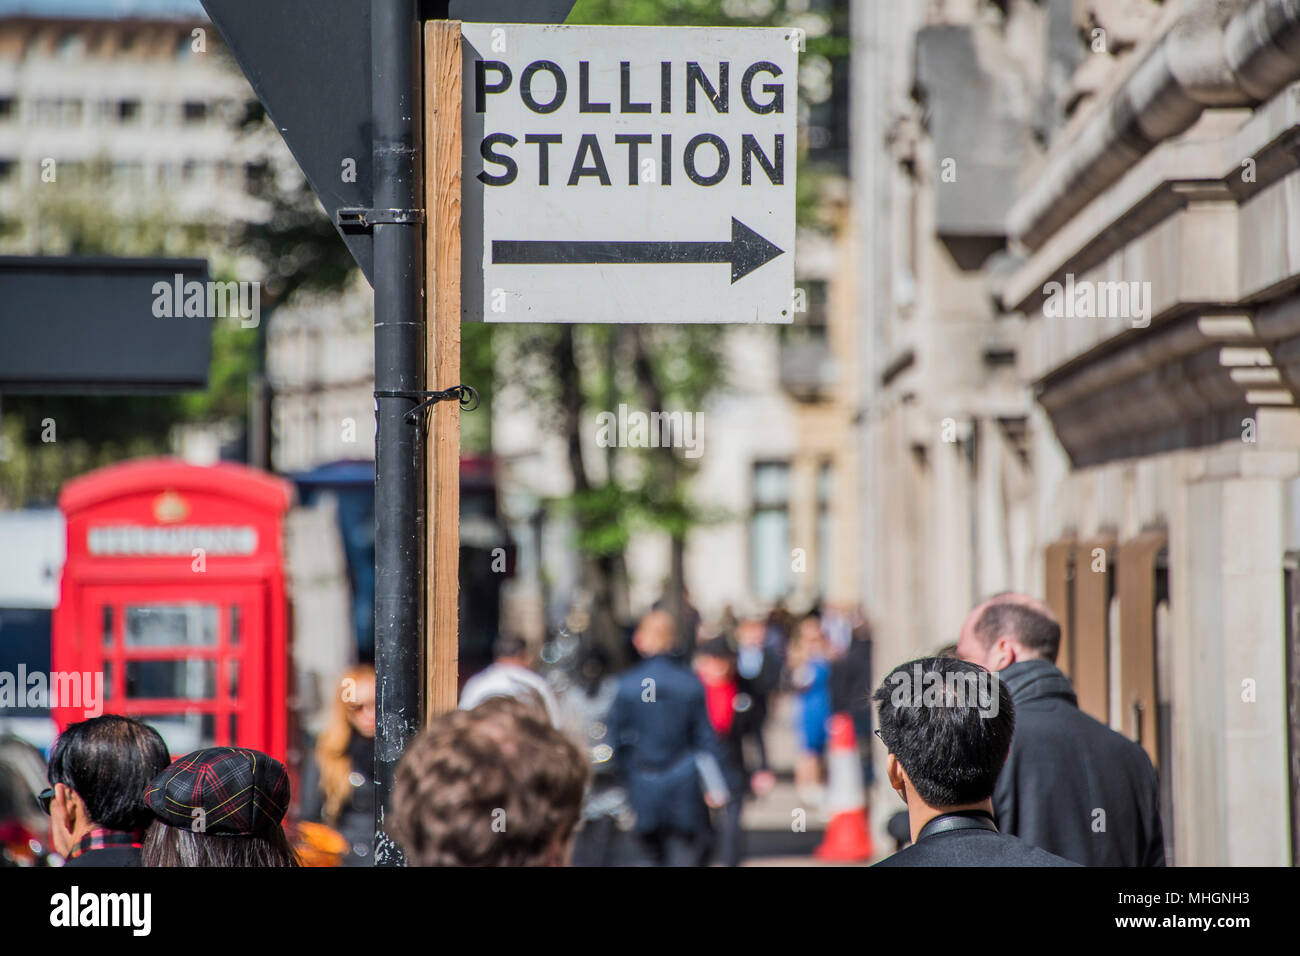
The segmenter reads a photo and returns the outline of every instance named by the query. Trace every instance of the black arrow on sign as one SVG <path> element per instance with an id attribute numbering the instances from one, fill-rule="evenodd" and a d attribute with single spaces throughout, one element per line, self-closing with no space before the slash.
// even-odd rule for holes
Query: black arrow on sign
<path id="1" fill-rule="evenodd" d="M 493 240 L 491 261 L 495 264 L 675 264 L 730 263 L 732 283 L 785 252 L 733 217 L 730 241 L 712 242 L 682 241 L 625 241 Z"/>

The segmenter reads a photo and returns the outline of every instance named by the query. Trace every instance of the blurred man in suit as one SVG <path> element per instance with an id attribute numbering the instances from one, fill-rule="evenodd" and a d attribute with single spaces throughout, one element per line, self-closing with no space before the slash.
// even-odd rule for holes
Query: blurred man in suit
<path id="1" fill-rule="evenodd" d="M 666 611 L 656 610 L 643 617 L 632 640 L 643 659 L 622 675 L 606 722 L 619 774 L 636 817 L 636 829 L 654 865 L 703 866 L 710 852 L 711 832 L 707 807 L 721 808 L 728 800 L 720 745 L 710 723 L 704 688 L 699 679 L 671 656 L 678 649 L 674 620 Z"/>
<path id="2" fill-rule="evenodd" d="M 736 626 L 738 699 L 734 731 L 747 752 L 745 766 L 755 793 L 761 795 L 770 792 L 776 782 L 769 763 L 764 732 L 768 717 L 770 699 L 779 687 L 783 666 L 782 660 L 767 643 L 766 625 L 763 617 L 755 613 L 743 617 Z"/>
<path id="3" fill-rule="evenodd" d="M 1161 866 L 1165 864 L 1157 775 L 1144 749 L 1081 711 L 1070 680 L 1054 665 L 1060 645 L 1061 628 L 1045 604 L 1027 595 L 1004 592 L 973 608 L 963 625 L 957 651 L 960 658 L 997 673 L 1014 698 L 1019 721 L 1009 757 L 999 779 L 993 800 L 998 826 L 1034 845 L 1087 866 Z"/>
<path id="4" fill-rule="evenodd" d="M 885 769 L 891 785 L 907 804 L 912 843 L 877 866 L 910 867 L 996 866 L 1000 867 L 1071 866 L 1069 862 L 1000 832 L 994 821 L 992 796 L 995 783 L 1010 748 L 1016 721 L 1012 697 L 998 679 L 980 667 L 951 658 L 931 658 L 905 663 L 891 672 L 874 696 L 878 704 L 879 736 L 889 751 Z"/>

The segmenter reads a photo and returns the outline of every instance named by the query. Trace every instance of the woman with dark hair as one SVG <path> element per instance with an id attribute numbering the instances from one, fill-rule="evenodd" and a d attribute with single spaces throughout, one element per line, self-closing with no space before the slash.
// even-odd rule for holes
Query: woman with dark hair
<path id="1" fill-rule="evenodd" d="M 218 747 L 197 751 L 173 762 L 148 785 L 143 797 L 156 819 L 150 824 L 143 846 L 143 865 L 147 867 L 294 867 L 300 863 L 281 826 L 290 801 L 289 779 L 285 766 L 262 752 L 243 748 Z"/>

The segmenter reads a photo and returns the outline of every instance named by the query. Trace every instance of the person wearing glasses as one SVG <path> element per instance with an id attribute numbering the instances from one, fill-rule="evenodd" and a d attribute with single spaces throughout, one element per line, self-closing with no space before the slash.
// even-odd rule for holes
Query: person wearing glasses
<path id="1" fill-rule="evenodd" d="M 141 863 L 144 832 L 153 818 L 142 797 L 150 780 L 169 765 L 170 758 L 166 745 L 156 730 L 140 721 L 118 715 L 104 715 L 70 725 L 57 739 L 48 762 L 48 779 L 51 786 L 40 794 L 40 803 L 50 817 L 52 845 L 70 867 L 139 867 Z"/>
<path id="2" fill-rule="evenodd" d="M 907 805 L 912 844 L 875 865 L 889 867 L 1057 867 L 1078 865 L 999 832 L 993 816 L 993 795 L 998 776 L 1010 750 L 1016 715 L 1010 693 L 999 679 L 977 665 L 950 658 L 926 658 L 901 665 L 889 674 L 873 697 L 878 705 L 878 736 L 887 749 L 886 774 L 891 785 Z"/>

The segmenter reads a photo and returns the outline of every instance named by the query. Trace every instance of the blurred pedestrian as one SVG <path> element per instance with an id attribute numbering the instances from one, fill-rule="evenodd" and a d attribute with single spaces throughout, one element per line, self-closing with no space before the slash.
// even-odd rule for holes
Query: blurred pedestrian
<path id="1" fill-rule="evenodd" d="M 828 739 L 828 722 L 832 713 L 830 679 L 831 669 L 824 636 L 817 616 L 809 615 L 800 623 L 789 657 L 790 682 L 796 692 L 795 727 L 799 748 L 795 766 L 795 783 L 800 799 L 810 805 L 819 805 L 822 798 L 822 763 Z"/>
<path id="2" fill-rule="evenodd" d="M 1009 757 L 999 779 L 994 804 L 1000 828 L 1046 850 L 1088 866 L 1161 866 L 1165 864 L 1158 779 L 1145 749 L 1079 710 L 1072 683 L 1055 665 L 1060 643 L 1060 627 L 1047 605 L 1027 595 L 1004 592 L 976 606 L 963 623 L 957 655 L 997 673 L 1014 698 L 1020 719 Z M 1097 827 L 1098 811 L 1104 812 L 1104 826 Z"/>
<path id="3" fill-rule="evenodd" d="M 689 665 L 694 656 L 699 638 L 702 624 L 702 616 L 691 600 L 689 591 L 683 584 L 680 589 L 680 629 L 671 656 Z M 661 596 L 652 606 L 652 610 L 661 610 L 673 615 L 674 611 L 672 583 L 671 579 L 665 579 Z"/>
<path id="4" fill-rule="evenodd" d="M 673 618 L 666 611 L 651 611 L 642 619 L 632 641 L 643 660 L 622 674 L 608 723 L 620 775 L 636 817 L 636 830 L 653 865 L 702 865 L 707 861 L 711 833 L 707 808 L 724 806 L 727 793 L 721 792 L 723 759 L 718 741 L 710 723 L 704 689 L 698 678 L 671 657 L 678 645 Z"/>
<path id="5" fill-rule="evenodd" d="M 559 721 L 558 705 L 553 692 L 545 679 L 531 668 L 531 656 L 526 639 L 516 634 L 506 633 L 499 637 L 493 647 L 494 663 L 467 681 L 462 690 L 459 705 L 462 710 L 472 709 L 488 698 L 500 696 L 517 697 L 526 694 L 536 695 L 542 702 L 553 726 Z"/>
<path id="6" fill-rule="evenodd" d="M 540 708 L 511 697 L 492 697 L 470 710 L 439 714 L 409 747 L 398 766 L 394 783 L 391 831 L 411 866 L 562 866 L 570 864 L 575 829 L 588 776 L 588 762 L 568 737 L 551 725 Z"/>
<path id="7" fill-rule="evenodd" d="M 169 764 L 144 790 L 144 799 L 155 818 L 148 828 L 143 851 L 144 867 L 298 867 L 299 861 L 281 825 L 290 802 L 290 781 L 285 765 L 264 753 L 246 748 L 214 747 L 195 751 Z"/>
<path id="8" fill-rule="evenodd" d="M 912 844 L 877 864 L 882 867 L 959 867 L 978 866 L 1017 867 L 1067 867 L 1075 864 L 999 831 L 993 816 L 993 789 L 1010 747 L 1016 723 L 1015 707 L 1005 686 L 978 666 L 954 659 L 928 658 L 899 665 L 886 679 L 874 695 L 879 707 L 880 737 L 888 751 L 886 771 L 891 786 L 907 804 Z"/>
<path id="9" fill-rule="evenodd" d="M 870 744 L 872 729 L 871 703 L 872 699 L 872 631 L 866 620 L 860 620 L 852 629 L 850 639 L 842 656 L 832 664 L 831 677 L 832 708 L 834 712 L 848 714 L 852 720 L 862 768 L 864 786 L 870 788 L 874 778 Z"/>
<path id="10" fill-rule="evenodd" d="M 780 684 L 783 664 L 779 656 L 766 642 L 766 626 L 761 616 L 751 613 L 740 620 L 736 628 L 737 654 L 736 664 L 739 702 L 737 706 L 734 731 L 738 735 L 745 753 L 745 766 L 752 790 L 759 795 L 769 792 L 775 784 L 775 777 L 771 772 L 764 733 L 769 714 L 770 701 Z"/>
<path id="11" fill-rule="evenodd" d="M 162 737 L 151 726 L 121 715 L 104 715 L 69 725 L 57 739 L 49 757 L 48 778 L 51 785 L 39 798 L 50 816 L 52 842 L 56 851 L 66 858 L 66 867 L 140 867 L 145 831 L 153 817 L 140 797 L 150 780 L 168 764 L 169 755 Z"/>
<path id="12" fill-rule="evenodd" d="M 336 688 L 330 722 L 317 738 L 314 762 L 303 780 L 304 801 L 300 816 L 304 820 L 321 822 L 339 832 L 347 842 L 348 850 L 342 861 L 344 866 L 367 866 L 371 864 L 374 827 L 374 789 L 373 782 L 375 719 L 375 678 L 373 665 L 359 664 L 345 672 Z"/>
<path id="13" fill-rule="evenodd" d="M 730 640 L 734 641 L 735 637 L 735 633 L 739 623 L 739 619 L 736 614 L 734 606 L 730 603 L 724 604 L 724 606 L 718 622 L 719 627 L 723 636 Z"/>
<path id="14" fill-rule="evenodd" d="M 828 656 L 833 660 L 837 660 L 849 651 L 853 630 L 857 623 L 856 617 L 850 610 L 839 604 L 826 603 L 819 614 L 828 649 Z"/>
<path id="15" fill-rule="evenodd" d="M 607 717 L 619 684 L 612 671 L 610 654 L 602 645 L 591 645 L 581 656 L 570 684 L 560 699 L 562 728 L 584 747 L 589 758 L 592 777 L 582 804 L 582 823 L 575 837 L 574 864 L 578 866 L 609 866 L 615 864 L 624 832 L 630 830 L 633 820 L 626 794 L 617 779 L 613 749 L 608 730 Z"/>
<path id="16" fill-rule="evenodd" d="M 723 820 L 715 858 L 725 866 L 738 866 L 743 856 L 743 837 L 741 819 L 744 799 L 750 787 L 745 770 L 742 740 L 737 728 L 738 706 L 749 706 L 747 700 L 739 691 L 736 670 L 736 656 L 724 638 L 717 637 L 701 645 L 696 656 L 696 672 L 704 688 L 706 705 L 711 725 L 719 741 L 722 758 L 722 771 L 728 793 L 727 801 L 721 812 Z"/>
<path id="17" fill-rule="evenodd" d="M 795 623 L 794 618 L 787 608 L 784 597 L 776 601 L 767 618 L 765 639 L 769 648 L 780 658 L 784 661 L 787 655 Z"/>

